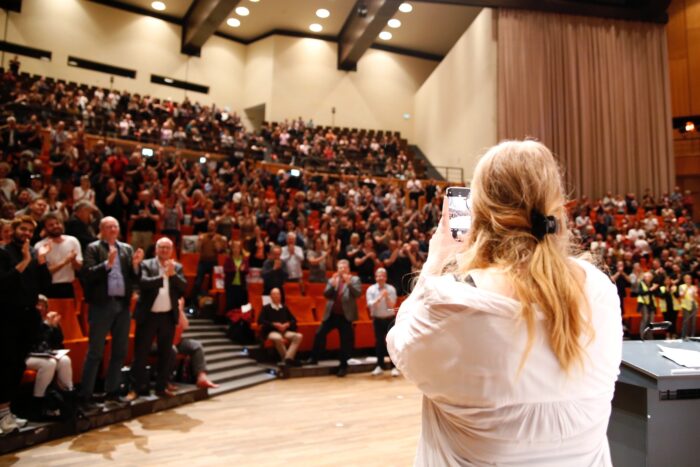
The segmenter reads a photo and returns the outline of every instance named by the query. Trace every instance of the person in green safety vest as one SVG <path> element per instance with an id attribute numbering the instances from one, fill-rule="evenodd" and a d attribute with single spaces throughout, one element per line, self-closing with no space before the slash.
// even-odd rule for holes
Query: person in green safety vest
<path id="1" fill-rule="evenodd" d="M 660 285 L 653 283 L 653 274 L 648 271 L 642 275 L 642 280 L 638 282 L 636 294 L 637 296 L 637 309 L 642 317 L 640 325 L 640 337 L 645 338 L 653 337 L 651 331 L 647 331 L 647 334 L 643 335 L 645 329 L 653 319 L 656 310 L 653 296 Z"/>
<path id="2" fill-rule="evenodd" d="M 657 290 L 658 301 L 659 307 L 664 316 L 664 320 L 669 321 L 671 324 L 667 333 L 667 338 L 676 338 L 676 324 L 678 311 L 680 308 L 680 304 L 678 298 L 678 288 L 675 284 L 671 276 L 666 275 L 662 285 Z"/>
<path id="3" fill-rule="evenodd" d="M 682 339 L 686 340 L 689 336 L 694 338 L 696 327 L 696 322 L 698 307 L 697 299 L 698 295 L 698 291 L 697 286 L 692 284 L 692 276 L 686 273 L 683 277 L 683 282 L 679 287 L 679 297 L 681 301 L 681 308 L 683 312 Z"/>

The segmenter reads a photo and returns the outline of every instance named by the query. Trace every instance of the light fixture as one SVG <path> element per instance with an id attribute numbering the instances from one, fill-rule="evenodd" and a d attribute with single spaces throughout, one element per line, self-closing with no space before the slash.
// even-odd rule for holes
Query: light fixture
<path id="1" fill-rule="evenodd" d="M 151 6 L 154 10 L 161 11 L 165 10 L 166 8 L 166 6 L 164 2 L 160 1 L 153 1 L 151 4 Z"/>
<path id="2" fill-rule="evenodd" d="M 199 163 L 201 164 L 205 164 L 207 161 L 206 157 L 202 156 L 199 159 Z"/>
<path id="3" fill-rule="evenodd" d="M 688 121 L 685 125 L 685 132 L 691 132 L 695 130 L 695 126 L 693 122 L 692 121 Z"/>
<path id="4" fill-rule="evenodd" d="M 316 11 L 316 16 L 323 19 L 327 18 L 331 15 L 330 14 L 329 10 L 322 8 Z"/>
<path id="5" fill-rule="evenodd" d="M 320 24 L 316 23 L 314 23 L 310 25 L 309 28 L 312 32 L 316 32 L 317 33 L 322 31 L 323 29 L 323 28 Z"/>
<path id="6" fill-rule="evenodd" d="M 412 5 L 410 3 L 404 2 L 399 7 L 399 11 L 403 12 L 404 13 L 410 13 L 413 9 Z"/>
<path id="7" fill-rule="evenodd" d="M 174 83 L 174 80 L 170 78 L 164 78 L 164 81 L 169 84 L 170 84 Z"/>
<path id="8" fill-rule="evenodd" d="M 241 23 L 239 19 L 235 18 L 229 18 L 226 23 L 227 23 L 228 26 L 233 27 L 239 27 Z"/>
<path id="9" fill-rule="evenodd" d="M 255 3 L 259 2 L 261 0 L 249 0 L 250 2 Z"/>
<path id="10" fill-rule="evenodd" d="M 379 38 L 386 41 L 390 40 L 393 36 L 392 36 L 391 32 L 386 31 L 382 31 L 379 35 Z"/>
<path id="11" fill-rule="evenodd" d="M 239 15 L 240 16 L 248 16 L 250 12 L 249 9 L 243 6 L 240 6 L 235 8 L 235 13 Z"/>
<path id="12" fill-rule="evenodd" d="M 400 20 L 396 19 L 390 19 L 387 24 L 388 24 L 389 27 L 394 28 L 399 28 L 401 25 L 402 24 Z"/>

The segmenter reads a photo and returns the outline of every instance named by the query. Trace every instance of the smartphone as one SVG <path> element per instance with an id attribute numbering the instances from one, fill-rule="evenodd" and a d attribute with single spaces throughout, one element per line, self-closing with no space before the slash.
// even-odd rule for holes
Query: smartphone
<path id="1" fill-rule="evenodd" d="M 445 190 L 448 201 L 449 218 L 448 223 L 450 230 L 454 239 L 458 241 L 463 241 L 471 227 L 472 218 L 471 209 L 471 192 L 469 188 L 459 187 L 449 187 Z"/>

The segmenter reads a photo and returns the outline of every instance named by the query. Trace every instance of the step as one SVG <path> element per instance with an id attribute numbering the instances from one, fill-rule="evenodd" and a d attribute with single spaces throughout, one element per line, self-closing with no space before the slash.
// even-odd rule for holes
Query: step
<path id="1" fill-rule="evenodd" d="M 205 338 L 201 339 L 195 339 L 199 342 L 205 347 L 210 346 L 232 344 L 234 345 L 230 339 L 226 338 Z"/>
<path id="2" fill-rule="evenodd" d="M 246 366 L 240 368 L 210 373 L 208 373 L 209 379 L 217 383 L 227 382 L 246 377 L 254 374 L 267 373 L 266 369 L 256 366 Z"/>
<path id="3" fill-rule="evenodd" d="M 220 384 L 218 388 L 209 389 L 208 391 L 209 397 L 213 397 L 222 394 L 250 387 L 275 380 L 277 376 L 267 373 L 259 373 L 251 376 Z"/>
<path id="4" fill-rule="evenodd" d="M 208 346 L 205 346 L 204 349 L 205 354 L 230 353 L 243 353 L 245 347 L 236 345 L 230 343 L 228 344 L 224 344 Z"/>
<path id="5" fill-rule="evenodd" d="M 207 363 L 207 372 L 211 375 L 212 373 L 249 366 L 257 366 L 257 362 L 255 360 L 247 358 L 237 358 L 211 363 Z"/>
<path id="6" fill-rule="evenodd" d="M 203 324 L 196 323 L 198 324 L 191 324 L 189 328 L 184 333 L 190 332 L 197 331 L 195 332 L 204 331 L 221 331 L 225 332 L 227 326 L 223 325 L 211 324 Z"/>
<path id="7" fill-rule="evenodd" d="M 254 359 L 250 359 L 250 355 L 242 352 L 235 353 L 223 353 L 209 354 L 205 354 L 205 360 L 207 365 L 215 363 L 222 361 L 233 361 L 241 359 L 249 359 L 255 361 Z"/>
<path id="8" fill-rule="evenodd" d="M 217 330 L 218 331 L 197 331 L 193 332 L 189 331 L 183 333 L 183 337 L 200 340 L 206 338 L 221 338 L 226 337 L 225 331 L 221 331 Z"/>

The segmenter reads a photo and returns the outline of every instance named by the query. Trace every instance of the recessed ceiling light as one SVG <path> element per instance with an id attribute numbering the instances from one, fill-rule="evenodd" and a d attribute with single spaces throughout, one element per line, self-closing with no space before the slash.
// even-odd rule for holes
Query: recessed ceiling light
<path id="1" fill-rule="evenodd" d="M 400 20 L 396 19 L 390 19 L 388 22 L 388 26 L 392 28 L 399 28 L 401 25 L 402 24 Z"/>
<path id="2" fill-rule="evenodd" d="M 399 10 L 404 13 L 410 13 L 413 9 L 412 5 L 410 3 L 404 2 L 399 6 Z"/>
<path id="3" fill-rule="evenodd" d="M 329 10 L 323 8 L 316 10 L 316 16 L 323 19 L 323 18 L 327 18 L 331 15 L 330 14 Z"/>
<path id="4" fill-rule="evenodd" d="M 235 8 L 235 12 L 240 16 L 248 16 L 250 12 L 249 9 L 243 6 L 240 6 Z"/>
<path id="5" fill-rule="evenodd" d="M 250 2 L 255 3 L 259 2 L 261 0 L 249 0 Z"/>
<path id="6" fill-rule="evenodd" d="M 309 28 L 312 32 L 320 32 L 324 29 L 323 28 L 320 24 L 314 23 L 310 25 Z"/>
<path id="7" fill-rule="evenodd" d="M 386 40 L 390 40 L 393 36 L 392 36 L 391 32 L 386 31 L 382 31 L 379 35 L 379 38 L 386 41 Z"/>
<path id="8" fill-rule="evenodd" d="M 227 25 L 231 27 L 239 27 L 241 23 L 239 19 L 235 18 L 229 18 L 227 21 Z"/>
<path id="9" fill-rule="evenodd" d="M 164 2 L 160 1 L 154 1 L 151 3 L 151 7 L 156 10 L 158 11 L 162 11 L 166 9 L 166 6 Z"/>

